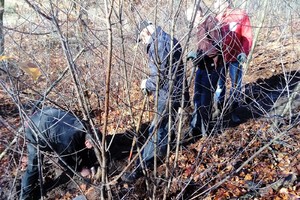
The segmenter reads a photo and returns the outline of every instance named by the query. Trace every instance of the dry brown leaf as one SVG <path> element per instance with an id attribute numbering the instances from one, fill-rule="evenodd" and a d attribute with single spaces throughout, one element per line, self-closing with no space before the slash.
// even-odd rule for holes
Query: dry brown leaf
<path id="1" fill-rule="evenodd" d="M 68 191 L 63 197 L 64 200 L 67 200 L 72 199 L 72 194 Z"/>
<path id="2" fill-rule="evenodd" d="M 32 77 L 34 81 L 37 81 L 40 76 L 41 76 L 41 72 L 39 68 L 36 64 L 29 62 L 22 62 L 18 64 L 20 65 L 19 66 L 24 72 Z"/>
<path id="3" fill-rule="evenodd" d="M 186 167 L 184 172 L 184 176 L 187 177 L 188 177 L 194 172 L 193 167 L 189 165 L 189 166 Z"/>
<path id="4" fill-rule="evenodd" d="M 2 55 L 4 56 L 0 56 L 0 61 L 11 59 L 13 58 L 13 57 Z"/>
<path id="5" fill-rule="evenodd" d="M 245 180 L 249 181 L 252 180 L 252 175 L 250 174 L 248 174 L 245 176 Z"/>
<path id="6" fill-rule="evenodd" d="M 228 199 L 230 196 L 229 191 L 222 188 L 218 190 L 215 197 L 216 200 Z"/>

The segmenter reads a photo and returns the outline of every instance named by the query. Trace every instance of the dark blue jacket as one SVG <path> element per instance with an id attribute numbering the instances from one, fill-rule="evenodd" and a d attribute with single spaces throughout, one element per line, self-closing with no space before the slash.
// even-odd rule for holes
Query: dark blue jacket
<path id="1" fill-rule="evenodd" d="M 147 90 L 154 92 L 156 88 L 157 77 L 160 76 L 160 80 L 158 88 L 159 90 L 159 98 L 168 98 L 169 86 L 169 81 L 172 77 L 169 77 L 169 71 L 171 67 L 174 82 L 173 88 L 172 95 L 174 101 L 180 102 L 182 93 L 183 83 L 186 79 L 184 73 L 184 66 L 183 62 L 181 58 L 182 53 L 182 49 L 180 43 L 173 37 L 173 46 L 171 49 L 171 36 L 165 32 L 159 27 L 157 27 L 155 32 L 152 35 L 150 43 L 147 47 L 148 59 L 148 65 L 150 69 L 150 75 L 146 83 Z M 188 92 L 186 92 L 185 99 L 188 102 Z M 172 65 L 170 59 L 172 55 Z"/>
<path id="2" fill-rule="evenodd" d="M 46 151 L 54 151 L 60 155 L 63 155 L 72 153 L 77 152 L 85 148 L 85 139 L 86 131 L 85 127 L 81 121 L 77 117 L 70 113 L 65 111 L 54 108 L 47 107 L 49 108 L 43 108 L 42 110 L 35 113 L 30 117 L 31 121 L 27 122 L 26 128 L 25 130 L 27 138 L 31 144 L 36 145 L 37 143 L 36 139 L 33 132 L 34 128 L 31 122 L 35 125 L 38 130 L 39 140 L 40 149 Z"/>
<path id="3" fill-rule="evenodd" d="M 27 147 L 28 153 L 28 164 L 27 169 L 22 179 L 20 199 L 32 199 L 34 185 L 38 183 L 38 158 L 37 145 L 38 145 L 43 158 L 43 151 L 56 152 L 64 162 L 60 162 L 66 169 L 67 174 L 71 175 L 72 173 L 65 164 L 66 164 L 74 170 L 78 171 L 83 165 L 90 167 L 96 162 L 96 158 L 94 152 L 85 148 L 85 136 L 87 132 L 82 122 L 75 116 L 69 112 L 49 107 L 50 108 L 45 108 L 33 114 L 29 120 L 25 123 L 25 132 L 28 143 Z M 68 176 L 63 172 L 58 178 L 45 184 L 43 189 L 47 190 L 58 184 L 62 184 L 69 180 Z"/>

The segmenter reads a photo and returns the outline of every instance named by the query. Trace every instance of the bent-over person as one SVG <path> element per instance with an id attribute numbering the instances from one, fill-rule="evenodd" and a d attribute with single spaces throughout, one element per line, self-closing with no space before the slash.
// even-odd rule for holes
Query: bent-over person
<path id="1" fill-rule="evenodd" d="M 46 185 L 42 186 L 45 192 L 61 184 L 68 182 L 70 177 L 72 177 L 74 171 L 82 172 L 82 175 L 87 173 L 86 170 L 93 166 L 97 160 L 94 152 L 92 138 L 82 121 L 79 120 L 76 116 L 69 112 L 50 107 L 48 107 L 40 110 L 33 114 L 25 124 L 25 137 L 27 141 L 28 161 L 27 169 L 22 178 L 20 199 L 24 200 L 31 199 L 37 199 L 37 189 L 40 188 L 41 182 L 39 179 L 39 166 L 42 166 L 43 160 L 43 152 L 51 152 L 59 159 L 59 163 L 65 171 L 57 178 Z M 41 159 L 39 163 L 39 154 Z"/>

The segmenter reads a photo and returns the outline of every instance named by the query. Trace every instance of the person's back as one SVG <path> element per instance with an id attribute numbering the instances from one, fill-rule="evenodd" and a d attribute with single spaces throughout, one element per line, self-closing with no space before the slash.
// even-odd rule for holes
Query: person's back
<path id="1" fill-rule="evenodd" d="M 37 134 L 39 135 L 39 145 L 42 150 L 51 151 L 53 150 L 60 155 L 76 151 L 84 148 L 84 143 L 81 142 L 85 140 L 85 133 L 86 131 L 84 126 L 80 120 L 77 117 L 70 113 L 56 108 L 47 107 L 33 114 L 31 120 L 35 125 L 38 130 Z M 26 137 L 31 143 L 36 144 L 36 139 L 32 127 L 28 126 L 26 129 Z"/>
<path id="2" fill-rule="evenodd" d="M 156 79 L 157 74 L 161 75 L 160 76 L 160 84 L 158 88 L 162 90 L 159 95 L 167 97 L 170 87 L 170 79 L 174 78 L 173 89 L 171 94 L 173 98 L 176 102 L 180 102 L 182 94 L 183 84 L 185 80 L 184 71 L 184 67 L 182 59 L 182 49 L 180 44 L 176 38 L 170 38 L 172 37 L 158 26 L 152 34 L 152 39 L 150 43 L 147 48 L 147 52 L 149 57 L 149 66 L 151 73 L 150 79 L 152 83 L 149 87 L 151 91 L 155 91 Z M 185 101 L 189 101 L 189 98 L 186 94 Z M 169 70 L 171 70 L 171 77 L 169 77 Z M 172 55 L 172 60 L 170 59 Z"/>
<path id="3" fill-rule="evenodd" d="M 252 43 L 252 31 L 249 18 L 247 14 L 244 10 L 237 8 L 233 8 L 235 9 L 229 7 L 222 13 L 217 16 L 218 21 L 219 20 L 222 31 L 223 37 L 223 49 L 225 62 L 237 61 L 237 56 L 242 52 L 248 55 L 250 51 Z"/>
<path id="4" fill-rule="evenodd" d="M 66 170 L 66 174 L 67 172 L 70 176 L 72 172 L 69 167 L 75 170 L 78 168 L 80 159 L 87 159 L 85 153 L 89 150 L 86 150 L 86 134 L 84 126 L 78 118 L 70 113 L 56 108 L 43 108 L 32 115 L 25 125 L 26 129 L 25 130 L 26 138 L 28 142 L 27 146 L 28 154 L 28 164 L 27 169 L 22 179 L 20 199 L 31 199 L 37 198 L 38 194 L 35 193 L 35 186 L 42 183 L 38 183 L 39 177 L 39 165 L 42 165 L 43 161 L 43 151 L 54 152 L 54 156 L 56 157 L 60 156 L 59 162 Z M 62 184 L 69 180 L 69 176 L 64 173 L 49 184 L 49 188 L 54 186 L 52 184 Z M 87 164 L 86 160 L 81 163 Z M 41 159 L 39 162 L 39 155 L 39 154 Z M 45 190 L 49 189 L 46 186 Z"/>
<path id="5" fill-rule="evenodd" d="M 198 49 L 203 51 L 203 55 L 204 54 L 212 58 L 222 55 L 221 50 L 222 35 L 221 32 L 220 28 L 218 26 L 218 21 L 214 16 L 210 15 L 205 18 L 204 22 L 199 24 L 197 27 L 197 29 Z"/>

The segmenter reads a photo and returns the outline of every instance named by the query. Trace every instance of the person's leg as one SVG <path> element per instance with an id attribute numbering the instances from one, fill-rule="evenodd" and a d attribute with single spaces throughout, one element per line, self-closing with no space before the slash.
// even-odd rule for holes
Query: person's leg
<path id="1" fill-rule="evenodd" d="M 203 132 L 207 130 L 207 126 L 209 121 L 210 112 L 212 104 L 212 98 L 213 90 L 214 90 L 211 84 L 210 77 L 211 75 L 206 72 L 208 71 L 204 70 L 198 69 L 196 73 L 195 81 L 194 96 L 194 106 L 195 108 L 192 117 L 191 124 L 191 128 L 196 128 Z"/>
<path id="2" fill-rule="evenodd" d="M 201 116 L 200 109 L 202 98 L 201 94 L 202 88 L 202 82 L 204 74 L 204 70 L 198 69 L 197 69 L 194 82 L 194 94 L 193 99 L 194 107 L 194 111 L 193 111 L 190 125 L 192 129 L 198 128 L 199 130 L 201 127 L 201 120 L 202 120 Z"/>
<path id="3" fill-rule="evenodd" d="M 131 183 L 143 175 L 141 164 L 141 162 L 143 163 L 144 167 L 148 168 L 152 168 L 154 158 L 155 142 L 157 145 L 157 153 L 158 157 L 162 157 L 165 155 L 168 141 L 168 135 L 167 137 L 168 129 L 168 115 L 167 110 L 164 114 L 167 104 L 166 103 L 166 98 L 162 93 L 160 97 L 158 100 L 157 117 L 154 118 L 150 126 L 149 131 L 149 137 L 151 137 L 149 141 L 146 145 L 141 154 L 142 154 L 142 161 L 138 160 L 136 164 L 136 168 L 131 172 L 130 173 L 126 173 L 122 176 L 122 180 L 126 182 Z M 155 130 L 156 132 L 156 137 L 154 134 Z M 157 144 L 155 141 L 157 136 Z"/>
<path id="4" fill-rule="evenodd" d="M 235 108 L 238 106 L 238 102 L 240 101 L 241 92 L 242 84 L 242 65 L 239 64 L 239 62 L 233 62 L 229 63 L 229 73 L 231 81 L 231 86 L 230 95 L 233 99 L 232 100 L 232 107 Z"/>
<path id="5" fill-rule="evenodd" d="M 215 91 L 217 90 L 219 86 L 219 82 L 222 75 L 223 72 L 224 74 L 224 68 L 223 66 L 219 66 L 219 67 L 216 68 L 218 69 L 213 70 L 211 74 L 211 82 L 213 90 Z"/>
<path id="6" fill-rule="evenodd" d="M 152 160 L 154 153 L 154 139 L 153 141 L 154 136 L 151 134 L 154 132 L 156 124 L 156 119 L 152 119 L 154 120 L 152 121 L 149 129 L 149 136 L 147 137 L 151 137 L 150 139 L 143 150 L 142 151 L 142 158 L 143 160 L 138 162 L 138 164 L 139 166 L 142 161 L 145 164 L 151 162 L 152 162 Z M 138 167 L 141 168 L 141 166 Z"/>
<path id="7" fill-rule="evenodd" d="M 184 108 L 190 107 L 190 97 L 188 85 L 187 79 L 185 79 L 185 85 L 184 98 L 183 96 L 184 100 Z M 179 98 L 180 100 L 180 102 L 178 106 L 180 107 L 181 102 L 181 98 Z M 178 111 L 178 110 L 179 109 L 175 110 Z M 178 100 L 177 98 L 176 100 Z"/>
<path id="8" fill-rule="evenodd" d="M 25 173 L 22 178 L 21 186 L 21 190 L 20 199 L 23 200 L 32 199 L 32 193 L 34 189 L 38 183 L 39 172 L 38 169 L 38 158 L 36 148 L 33 144 L 29 143 L 27 146 L 28 154 L 28 160 L 27 169 Z"/>
<path id="9" fill-rule="evenodd" d="M 219 68 L 218 72 L 220 73 L 219 75 L 219 79 L 217 84 L 217 88 L 215 92 L 215 101 L 217 102 L 218 108 L 218 109 L 222 110 L 224 105 L 225 100 L 226 88 L 226 81 L 227 71 L 227 67 L 221 67 L 223 68 Z"/>
<path id="10" fill-rule="evenodd" d="M 167 147 L 168 141 L 168 120 L 169 122 L 167 107 L 167 103 L 166 98 L 164 95 L 163 97 L 158 99 L 157 117 L 153 120 L 149 129 L 149 135 L 151 138 L 147 145 L 145 147 L 142 153 L 143 162 L 145 163 L 146 167 L 150 167 L 153 163 L 154 154 L 155 142 L 155 137 L 154 133 L 156 128 L 157 146 L 157 154 L 159 157 L 163 157 L 165 155 Z"/>
<path id="11" fill-rule="evenodd" d="M 242 78 L 242 65 L 239 64 L 239 62 L 231 62 L 229 66 L 229 71 L 231 82 L 230 98 L 229 99 L 231 114 L 231 118 L 234 123 L 237 123 L 241 121 L 237 114 L 233 111 L 239 106 L 239 102 L 241 101 L 241 96 Z"/>

